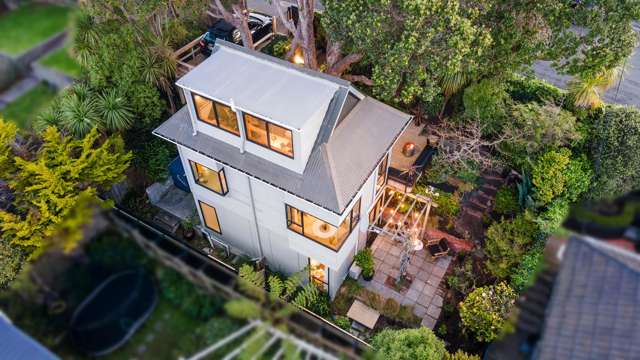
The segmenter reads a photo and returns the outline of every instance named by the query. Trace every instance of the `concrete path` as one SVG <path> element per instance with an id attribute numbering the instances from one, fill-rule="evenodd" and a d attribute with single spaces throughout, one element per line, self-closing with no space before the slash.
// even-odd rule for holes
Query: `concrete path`
<path id="1" fill-rule="evenodd" d="M 634 50 L 634 52 L 627 61 L 624 68 L 624 73 L 621 81 L 606 92 L 603 99 L 607 102 L 629 105 L 640 107 L 640 46 Z M 532 66 L 536 77 L 545 80 L 554 85 L 561 88 L 566 89 L 567 82 L 572 78 L 570 76 L 560 75 L 550 66 L 550 62 L 546 61 L 538 61 Z M 634 23 L 633 28 L 640 34 L 640 23 Z"/>

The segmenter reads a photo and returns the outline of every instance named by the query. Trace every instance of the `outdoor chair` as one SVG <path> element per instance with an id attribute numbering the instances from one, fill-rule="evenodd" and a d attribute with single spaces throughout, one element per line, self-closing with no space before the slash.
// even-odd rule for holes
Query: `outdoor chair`
<path id="1" fill-rule="evenodd" d="M 438 239 L 431 239 L 427 241 L 427 248 L 432 257 L 436 258 L 444 256 L 448 254 L 450 250 L 450 247 L 445 237 Z"/>

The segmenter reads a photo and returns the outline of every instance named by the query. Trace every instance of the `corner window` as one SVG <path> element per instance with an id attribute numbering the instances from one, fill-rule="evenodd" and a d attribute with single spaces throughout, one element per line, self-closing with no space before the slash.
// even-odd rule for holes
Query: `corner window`
<path id="1" fill-rule="evenodd" d="M 218 218 L 216 209 L 212 206 L 205 203 L 199 200 L 199 204 L 201 211 L 205 226 L 209 229 L 219 234 L 222 234 Z"/>
<path id="2" fill-rule="evenodd" d="M 200 164 L 193 161 L 189 160 L 190 165 L 195 182 L 200 185 L 221 195 L 226 195 L 228 192 L 226 177 L 224 170 L 216 171 L 208 168 Z"/>
<path id="3" fill-rule="evenodd" d="M 239 136 L 240 134 L 239 126 L 236 113 L 228 106 L 193 93 L 193 100 L 196 111 L 197 117 L 199 120 Z"/>
<path id="4" fill-rule="evenodd" d="M 292 131 L 246 113 L 243 115 L 245 124 L 247 140 L 275 151 L 284 155 L 292 158 L 294 157 L 293 146 Z"/>
<path id="5" fill-rule="evenodd" d="M 328 223 L 289 205 L 286 205 L 287 223 L 288 229 L 317 242 L 333 250 L 338 251 L 344 242 L 351 233 L 358 223 L 360 216 L 360 200 L 359 198 L 351 211 L 347 216 L 339 227 L 334 226 Z"/>
<path id="6" fill-rule="evenodd" d="M 376 182 L 376 192 L 380 190 L 386 183 L 387 179 L 387 171 L 389 154 L 387 153 L 386 153 L 378 168 L 378 170 Z"/>

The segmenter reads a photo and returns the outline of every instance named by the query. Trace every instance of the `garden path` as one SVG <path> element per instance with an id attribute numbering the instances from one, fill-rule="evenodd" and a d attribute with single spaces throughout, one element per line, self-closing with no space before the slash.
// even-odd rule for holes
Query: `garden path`
<path id="1" fill-rule="evenodd" d="M 481 184 L 479 188 L 471 193 L 466 198 L 461 201 L 461 208 L 460 215 L 456 221 L 456 230 L 461 234 L 467 234 L 466 238 L 479 242 L 483 239 L 484 233 L 484 229 L 483 218 L 489 215 L 493 208 L 496 194 L 499 187 L 504 184 L 505 178 L 500 174 L 496 172 L 487 172 L 482 174 L 480 180 Z"/>

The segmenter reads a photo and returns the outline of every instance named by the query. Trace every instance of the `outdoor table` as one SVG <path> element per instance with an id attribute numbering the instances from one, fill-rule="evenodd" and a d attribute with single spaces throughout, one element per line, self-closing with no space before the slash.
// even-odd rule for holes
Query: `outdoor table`
<path id="1" fill-rule="evenodd" d="M 374 328 L 380 316 L 379 312 L 371 308 L 360 301 L 356 299 L 351 306 L 347 313 L 347 317 L 366 327 L 370 329 Z"/>

